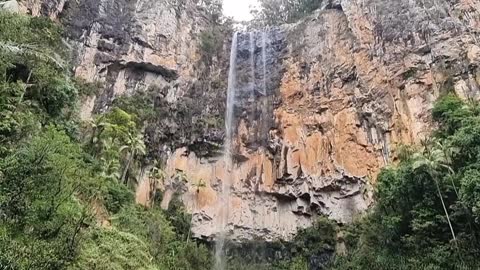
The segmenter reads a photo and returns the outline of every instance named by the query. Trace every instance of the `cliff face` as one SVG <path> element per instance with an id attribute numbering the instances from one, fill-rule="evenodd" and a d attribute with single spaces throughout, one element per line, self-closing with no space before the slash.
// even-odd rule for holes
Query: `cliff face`
<path id="1" fill-rule="evenodd" d="M 238 240 L 260 238 L 264 239 L 289 238 L 301 227 L 309 226 L 318 214 L 324 214 L 340 222 L 348 222 L 372 203 L 370 188 L 381 168 L 395 161 L 395 151 L 399 144 L 419 143 L 431 129 L 430 109 L 440 94 L 450 90 L 465 98 L 478 98 L 480 78 L 479 59 L 480 1 L 467 0 L 449 1 L 424 1 L 347 0 L 330 2 L 325 9 L 316 13 L 299 23 L 268 31 L 270 54 L 276 50 L 275 62 L 269 62 L 269 84 L 267 96 L 257 95 L 254 107 L 248 104 L 248 98 L 240 94 L 235 110 L 238 117 L 235 153 L 237 163 L 232 173 L 225 171 L 224 159 L 202 159 L 183 149 L 178 150 L 169 160 L 169 172 L 184 171 L 192 182 L 184 198 L 194 215 L 195 232 L 197 236 L 209 238 L 215 235 L 219 216 L 226 208 L 220 205 L 221 180 L 232 177 L 228 230 L 231 237 Z M 249 57 L 240 44 L 239 58 Z M 258 59 L 261 46 L 257 43 L 254 48 Z M 206 187 L 198 188 L 199 182 L 206 182 Z M 244 73 L 251 72 L 245 67 Z"/>
<path id="2" fill-rule="evenodd" d="M 224 131 L 217 125 L 195 125 L 203 120 L 223 118 L 226 97 L 227 41 L 223 53 L 206 61 L 200 50 L 200 34 L 214 24 L 200 1 L 183 1 L 177 2 L 146 0 L 127 1 L 100 0 L 71 1 L 57 0 L 27 0 L 22 2 L 24 9 L 35 15 L 42 14 L 63 22 L 76 52 L 75 74 L 89 81 L 102 81 L 105 85 L 103 92 L 84 101 L 82 116 L 87 119 L 92 113 L 106 111 L 117 96 L 134 94 L 155 85 L 159 105 L 165 114 L 159 114 L 158 121 L 147 126 L 146 139 L 151 157 L 167 157 L 167 175 L 164 205 L 176 190 L 184 192 L 182 198 L 193 215 L 194 232 L 197 237 L 212 238 L 218 231 L 218 219 L 226 209 L 220 200 L 222 181 L 228 178 L 233 182 L 230 192 L 228 230 L 231 238 L 238 240 L 259 238 L 269 240 L 292 237 L 298 229 L 312 224 L 318 214 L 324 214 L 340 222 L 349 222 L 372 203 L 371 188 L 380 169 L 395 160 L 397 145 L 418 143 L 431 129 L 430 109 L 440 94 L 452 89 L 463 98 L 480 98 L 480 0 L 396 0 L 326 0 L 325 8 L 298 23 L 254 34 L 254 65 L 258 70 L 262 59 L 262 37 L 266 36 L 267 79 L 257 74 L 254 85 L 261 85 L 265 79 L 265 90 L 257 89 L 253 95 L 239 91 L 235 108 L 235 167 L 228 173 L 222 155 L 204 155 L 197 146 L 207 143 L 222 144 Z M 250 76 L 248 34 L 239 36 L 239 76 Z M 153 186 L 147 179 L 139 184 L 137 201 L 147 204 Z M 180 171 L 186 175 L 187 183 L 178 177 Z"/>
<path id="3" fill-rule="evenodd" d="M 201 0 L 183 0 L 179 1 L 165 0 L 137 0 L 133 1 L 121 0 L 84 0 L 80 1 L 58 0 L 25 0 L 20 2 L 23 11 L 35 15 L 47 16 L 62 23 L 73 52 L 74 72 L 77 77 L 103 86 L 99 93 L 85 98 L 81 110 L 81 117 L 87 121 L 93 114 L 107 111 L 118 96 L 130 96 L 141 92 L 150 94 L 154 104 L 150 104 L 159 116 L 157 120 L 146 123 L 145 138 L 148 146 L 150 160 L 163 158 L 175 149 L 182 146 L 201 148 L 201 144 L 205 141 L 221 143 L 223 136 L 223 119 L 225 94 L 220 90 L 227 74 L 221 71 L 226 69 L 229 60 L 222 59 L 223 54 L 216 51 L 206 54 L 202 48 L 202 33 L 208 32 L 214 27 L 219 27 L 216 17 L 211 11 L 210 5 Z M 221 28 L 220 33 L 230 36 L 227 29 Z"/>

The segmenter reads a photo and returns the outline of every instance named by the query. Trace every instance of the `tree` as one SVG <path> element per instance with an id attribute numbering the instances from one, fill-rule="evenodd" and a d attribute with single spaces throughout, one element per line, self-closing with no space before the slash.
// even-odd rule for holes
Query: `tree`
<path id="1" fill-rule="evenodd" d="M 97 116 L 94 120 L 89 120 L 88 125 L 90 130 L 87 145 L 93 155 L 99 158 L 102 164 L 103 171 L 103 175 L 108 178 L 117 178 L 123 183 L 127 184 L 128 180 L 127 174 L 136 158 L 140 155 L 146 155 L 146 148 L 143 139 L 143 135 L 138 133 L 137 126 L 135 120 L 135 116 L 115 107 L 111 111 L 104 115 Z M 123 168 L 120 168 L 120 153 L 126 152 Z"/>
<path id="2" fill-rule="evenodd" d="M 27 55 L 31 57 L 37 58 L 43 61 L 50 62 L 54 65 L 60 69 L 66 69 L 67 65 L 61 56 L 56 52 L 49 50 L 51 49 L 39 47 L 35 45 L 31 44 L 26 44 L 16 43 L 9 41 L 5 42 L 0 40 L 0 52 L 11 54 L 9 55 L 22 56 Z"/>
<path id="3" fill-rule="evenodd" d="M 456 241 L 456 237 L 450 218 L 440 187 L 439 179 L 441 171 L 446 168 L 451 170 L 451 168 L 444 164 L 446 157 L 443 151 L 439 149 L 431 148 L 425 148 L 424 153 L 416 155 L 414 159 L 413 169 L 416 170 L 423 168 L 425 168 L 427 172 L 433 180 L 435 184 L 447 221 L 452 235 L 453 240 Z"/>
<path id="4" fill-rule="evenodd" d="M 151 206 L 155 206 L 156 198 L 157 194 L 158 184 L 160 181 L 163 185 L 164 184 L 167 177 L 167 175 L 165 171 L 160 168 L 159 167 L 157 163 L 152 169 L 150 172 L 150 178 L 149 176 L 150 186 L 150 192 Z"/>
<path id="5" fill-rule="evenodd" d="M 118 144 L 111 138 L 102 138 L 100 142 L 98 143 L 98 147 L 102 147 L 97 151 L 93 151 L 92 154 L 94 158 L 93 162 L 98 164 L 101 176 L 107 179 L 112 180 L 119 182 L 121 177 L 121 172 L 120 153 Z"/>
<path id="6" fill-rule="evenodd" d="M 141 134 L 137 135 L 134 135 L 130 134 L 128 141 L 127 139 L 127 144 L 123 146 L 120 148 L 120 152 L 127 151 L 126 158 L 126 163 L 123 169 L 121 180 L 125 185 L 128 183 L 127 173 L 131 167 L 132 163 L 138 156 L 139 155 L 145 155 L 146 153 L 146 148 L 143 140 L 143 136 Z"/>
<path id="7" fill-rule="evenodd" d="M 321 7 L 323 0 L 260 0 L 260 10 L 253 10 L 252 13 L 254 17 L 254 24 L 267 26 L 276 25 L 295 22 L 302 18 L 311 13 L 315 10 Z"/>
<path id="8" fill-rule="evenodd" d="M 9 261 L 12 267 L 23 269 L 59 269 L 69 262 L 74 255 L 79 239 L 79 231 L 87 215 L 79 201 L 75 199 L 75 194 L 81 190 L 84 185 L 90 182 L 88 170 L 82 160 L 80 148 L 71 142 L 64 132 L 58 131 L 50 126 L 46 131 L 26 145 L 20 148 L 13 154 L 0 162 L 0 226 L 4 228 L 7 239 L 3 239 L 0 245 L 0 262 Z"/>
<path id="9" fill-rule="evenodd" d="M 101 152 L 102 145 L 101 135 L 103 131 L 108 124 L 109 123 L 105 122 L 105 116 L 101 115 L 89 120 L 88 119 L 87 125 L 88 123 L 88 127 L 90 130 L 90 137 L 87 144 L 87 147 L 91 149 L 93 153 L 93 155 L 95 155 L 100 152 Z"/>
<path id="10" fill-rule="evenodd" d="M 79 127 L 79 120 L 75 112 L 79 89 L 82 94 L 91 95 L 96 86 L 73 81 L 69 65 L 64 59 L 68 59 L 68 49 L 62 40 L 62 32 L 59 26 L 44 17 L 31 17 L 0 12 L 0 269 L 36 269 L 40 270 L 89 269 L 210 269 L 210 256 L 205 245 L 185 241 L 184 236 L 176 233 L 172 224 L 181 224 L 181 231 L 190 230 L 190 223 L 185 222 L 188 216 L 182 208 L 177 208 L 168 219 L 161 209 L 138 209 L 134 202 L 134 192 L 120 182 L 123 173 L 125 179 L 145 150 L 142 137 L 137 126 L 144 123 L 134 115 L 113 106 L 112 110 L 99 116 L 89 123 L 86 143 L 81 143 L 82 137 L 76 132 Z M 151 117 L 150 108 L 139 108 L 144 118 Z M 129 108 L 136 108 L 143 100 L 130 104 Z M 124 223 L 116 222 L 121 216 L 129 221 Z M 128 211 L 134 207 L 140 211 Z"/>
<path id="11" fill-rule="evenodd" d="M 46 18 L 21 16 L 22 15 L 0 12 L 0 154 L 3 158 L 10 151 L 10 147 L 22 140 L 26 140 L 40 130 L 39 126 L 52 122 L 59 123 L 64 121 L 73 110 L 77 95 L 76 89 L 69 77 L 68 65 L 64 59 L 67 59 L 68 51 L 63 43 L 60 28 Z"/>
<path id="12" fill-rule="evenodd" d="M 339 266 L 333 269 L 441 269 L 478 269 L 476 258 L 480 255 L 479 236 L 480 228 L 478 220 L 480 210 L 479 198 L 480 154 L 480 120 L 477 103 L 472 101 L 464 102 L 452 94 L 447 94 L 439 99 L 432 110 L 433 116 L 439 128 L 430 138 L 422 143 L 423 148 L 417 153 L 416 149 L 401 147 L 399 153 L 399 163 L 394 167 L 386 168 L 379 174 L 375 196 L 377 203 L 370 213 L 360 222 L 348 229 L 355 231 L 353 245 L 349 244 L 350 250 L 347 256 L 338 261 Z"/>
<path id="13" fill-rule="evenodd" d="M 223 5 L 221 0 L 202 0 L 202 1 L 201 5 L 205 6 L 206 9 L 213 23 L 219 23 L 220 18 L 221 19 L 223 11 Z"/>

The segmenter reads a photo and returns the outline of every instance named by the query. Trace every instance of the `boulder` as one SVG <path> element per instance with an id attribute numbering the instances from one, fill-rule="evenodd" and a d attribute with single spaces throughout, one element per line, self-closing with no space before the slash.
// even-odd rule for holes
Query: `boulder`
<path id="1" fill-rule="evenodd" d="M 18 2 L 15 0 L 11 0 L 4 2 L 0 2 L 0 10 L 3 10 L 9 12 L 15 13 L 19 13 L 20 9 Z"/>

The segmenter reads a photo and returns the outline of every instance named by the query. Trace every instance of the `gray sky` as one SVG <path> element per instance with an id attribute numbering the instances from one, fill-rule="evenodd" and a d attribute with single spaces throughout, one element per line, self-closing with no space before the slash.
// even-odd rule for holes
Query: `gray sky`
<path id="1" fill-rule="evenodd" d="M 257 4 L 257 0 L 223 0 L 223 7 L 225 15 L 228 16 L 234 17 L 235 20 L 240 21 L 251 20 L 250 9 L 249 7 L 252 5 L 256 5 Z"/>

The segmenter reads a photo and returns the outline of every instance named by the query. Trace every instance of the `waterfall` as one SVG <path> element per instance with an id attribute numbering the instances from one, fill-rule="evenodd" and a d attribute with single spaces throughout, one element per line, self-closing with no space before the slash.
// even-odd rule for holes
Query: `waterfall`
<path id="1" fill-rule="evenodd" d="M 230 187 L 233 176 L 233 169 L 232 150 L 234 125 L 234 112 L 236 89 L 236 72 L 238 41 L 238 33 L 235 33 L 232 40 L 230 59 L 230 66 L 228 78 L 227 101 L 225 123 L 226 140 L 225 141 L 225 155 L 226 175 L 231 179 L 222 179 L 222 188 L 221 201 L 219 204 L 220 219 L 218 223 L 218 237 L 216 237 L 215 256 L 215 270 L 224 270 L 226 264 L 225 259 L 224 248 L 226 237 L 226 227 L 228 220 Z"/>
<path id="2" fill-rule="evenodd" d="M 215 247 L 215 270 L 226 270 L 226 255 L 225 248 L 228 235 L 228 227 L 230 200 L 230 192 L 235 176 L 235 168 L 233 157 L 234 145 L 237 134 L 235 134 L 237 121 L 235 113 L 236 109 L 249 110 L 254 110 L 246 105 L 251 103 L 245 101 L 252 99 L 251 102 L 260 104 L 260 106 L 266 107 L 266 98 L 261 99 L 263 103 L 257 103 L 255 92 L 256 88 L 256 60 L 255 56 L 256 42 L 256 32 L 248 33 L 235 33 L 232 40 L 230 56 L 230 64 L 228 78 L 227 98 L 225 120 L 225 152 L 224 157 L 225 163 L 226 177 L 222 181 L 221 193 L 217 205 L 218 216 L 217 223 L 217 231 Z M 258 72 L 263 75 L 263 84 L 261 87 L 263 91 L 262 95 L 267 96 L 267 33 L 261 33 L 262 43 L 261 53 L 263 69 Z"/>
<path id="3" fill-rule="evenodd" d="M 254 32 L 250 32 L 249 35 L 250 49 L 249 54 L 250 52 L 250 56 L 251 76 L 251 83 L 250 81 L 251 87 L 251 95 L 254 99 L 255 87 L 255 35 L 254 37 L 255 33 Z"/>
<path id="4" fill-rule="evenodd" d="M 265 97 L 267 94 L 267 68 L 266 70 L 267 64 L 267 32 L 263 32 L 262 35 L 262 54 L 263 72 L 263 93 L 262 93 Z"/>

